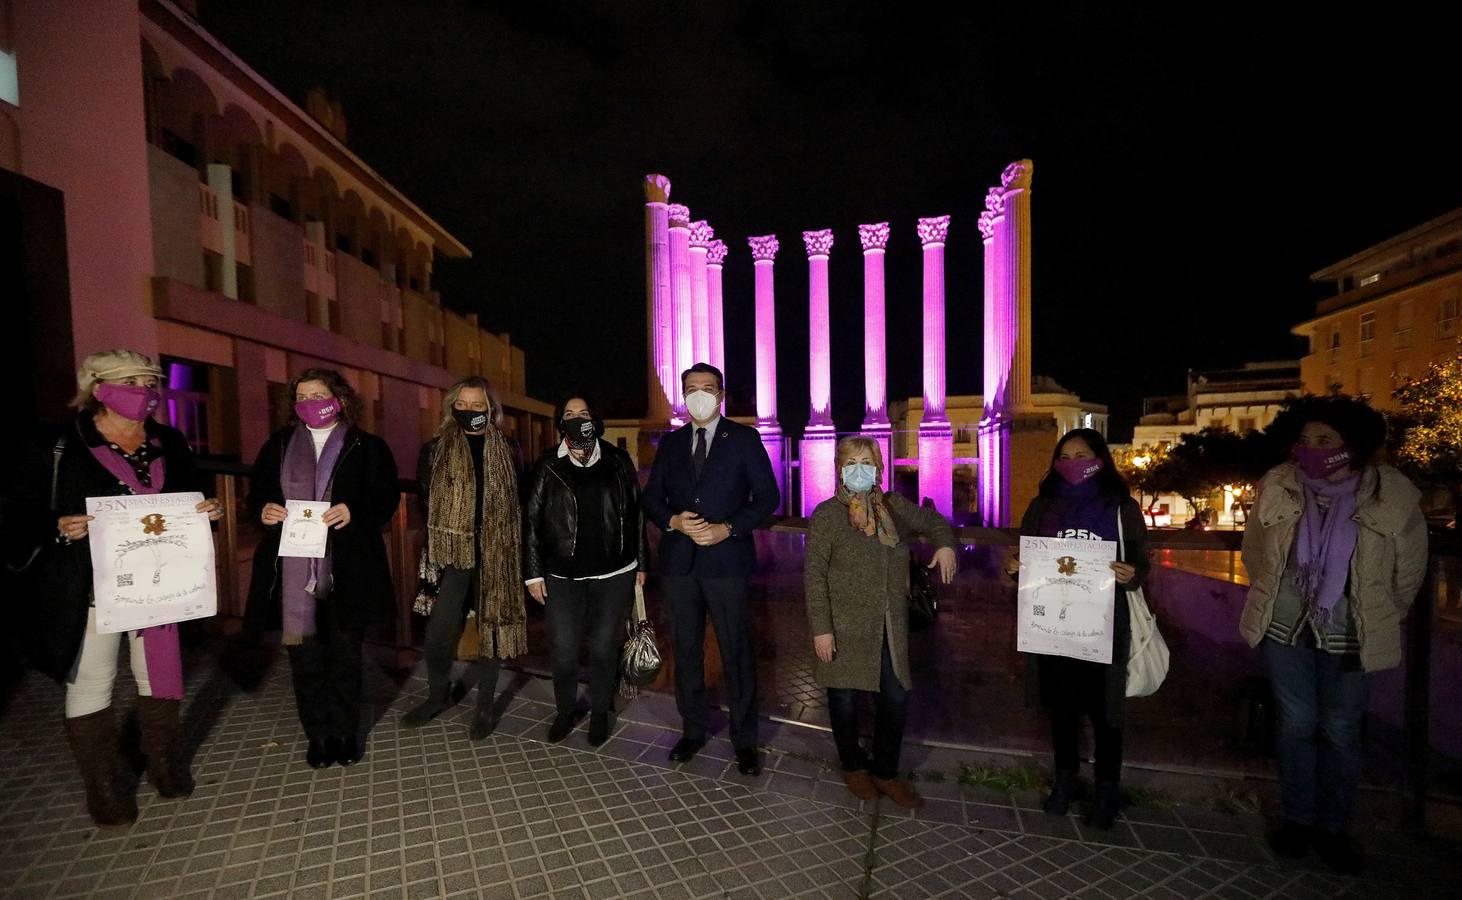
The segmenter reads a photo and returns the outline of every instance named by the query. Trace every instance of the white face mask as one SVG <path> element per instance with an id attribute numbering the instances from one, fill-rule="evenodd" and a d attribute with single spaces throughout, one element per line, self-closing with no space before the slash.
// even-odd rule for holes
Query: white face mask
<path id="1" fill-rule="evenodd" d="M 714 394 L 708 391 L 695 391 L 686 397 L 686 407 L 694 419 L 701 421 L 705 421 L 713 417 L 720 407 L 720 402 Z"/>

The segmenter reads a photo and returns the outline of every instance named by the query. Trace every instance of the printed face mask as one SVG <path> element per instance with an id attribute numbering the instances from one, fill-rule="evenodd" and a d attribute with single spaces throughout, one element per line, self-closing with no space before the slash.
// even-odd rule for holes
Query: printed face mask
<path id="1" fill-rule="evenodd" d="M 300 420 L 310 427 L 315 428 L 325 428 L 334 424 L 338 419 L 340 410 L 339 403 L 335 397 L 322 399 L 297 401 L 294 406 L 295 411 Z"/>
<path id="2" fill-rule="evenodd" d="M 706 421 L 715 415 L 720 406 L 720 402 L 714 393 L 707 391 L 695 391 L 687 396 L 685 401 L 688 410 L 694 419 L 701 421 Z"/>
<path id="3" fill-rule="evenodd" d="M 1080 459 L 1061 459 L 1056 461 L 1055 468 L 1058 474 L 1068 483 L 1072 485 L 1079 485 L 1096 476 L 1102 469 L 1104 464 L 1101 460 L 1093 458 L 1082 458 Z"/>
<path id="4" fill-rule="evenodd" d="M 482 431 L 486 426 L 488 418 L 488 411 L 466 410 L 453 408 L 452 412 L 453 418 L 464 431 L 471 433 Z"/>
<path id="5" fill-rule="evenodd" d="M 156 389 L 137 385 L 115 384 L 102 384 L 97 387 L 96 398 L 110 411 L 129 420 L 142 421 L 150 417 L 160 402 L 160 394 Z"/>
<path id="6" fill-rule="evenodd" d="M 1348 466 L 1352 460 L 1352 455 L 1346 446 L 1326 448 L 1302 446 L 1296 445 L 1293 450 L 1297 463 L 1306 476 L 1313 479 L 1327 478 L 1336 472 Z"/>
<path id="7" fill-rule="evenodd" d="M 559 424 L 559 429 L 564 438 L 572 449 L 583 451 L 591 450 L 603 432 L 602 422 L 596 418 L 575 418 L 564 418 Z"/>
<path id="8" fill-rule="evenodd" d="M 841 468 L 841 477 L 844 485 L 851 493 L 864 493 L 872 489 L 877 482 L 877 470 L 875 466 L 865 463 L 850 463 Z"/>

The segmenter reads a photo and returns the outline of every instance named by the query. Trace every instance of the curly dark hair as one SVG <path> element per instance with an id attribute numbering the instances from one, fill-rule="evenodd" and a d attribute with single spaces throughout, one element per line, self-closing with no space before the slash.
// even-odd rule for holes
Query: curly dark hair
<path id="1" fill-rule="evenodd" d="M 1057 443 L 1052 453 L 1050 468 L 1039 484 L 1040 497 L 1054 497 L 1064 481 L 1054 466 L 1064 447 L 1069 441 L 1079 438 L 1086 442 L 1096 458 L 1104 464 L 1096 478 L 1103 495 L 1113 498 L 1128 497 L 1130 493 L 1128 486 L 1118 470 L 1106 440 L 1103 435 L 1093 429 L 1079 428 L 1066 433 Z"/>
<path id="2" fill-rule="evenodd" d="M 553 422 L 555 426 L 562 421 L 568 403 L 575 399 L 583 401 L 587 407 L 592 417 L 598 418 L 598 407 L 593 397 L 582 391 L 576 391 L 564 395 L 555 406 L 553 417 Z"/>
<path id="3" fill-rule="evenodd" d="M 299 384 L 309 381 L 318 381 L 323 383 L 340 403 L 342 421 L 349 427 L 356 427 L 362 419 L 363 403 L 359 395 L 346 379 L 336 370 L 324 368 L 309 368 L 300 373 L 290 381 L 285 400 L 287 407 L 287 420 L 294 423 L 300 422 L 294 410 L 295 397 Z"/>
<path id="4" fill-rule="evenodd" d="M 1312 422 L 1323 423 L 1339 433 L 1345 445 L 1351 452 L 1351 469 L 1358 470 L 1372 462 L 1386 442 L 1387 424 L 1386 417 L 1363 400 L 1344 394 L 1333 394 L 1324 396 L 1306 395 L 1288 400 L 1267 431 L 1275 437 L 1277 446 L 1286 452 L 1296 444 L 1305 425 Z"/>

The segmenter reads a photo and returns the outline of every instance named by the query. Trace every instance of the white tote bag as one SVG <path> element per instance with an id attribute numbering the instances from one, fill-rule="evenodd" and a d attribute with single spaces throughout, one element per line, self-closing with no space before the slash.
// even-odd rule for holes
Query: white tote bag
<path id="1" fill-rule="evenodd" d="M 1130 645 L 1125 693 L 1127 697 L 1142 697 L 1155 693 L 1162 684 L 1169 669 L 1170 654 L 1141 588 L 1127 592 L 1130 624 Z M 1124 536 L 1119 512 L 1118 524 L 1119 556 L 1124 556 Z"/>

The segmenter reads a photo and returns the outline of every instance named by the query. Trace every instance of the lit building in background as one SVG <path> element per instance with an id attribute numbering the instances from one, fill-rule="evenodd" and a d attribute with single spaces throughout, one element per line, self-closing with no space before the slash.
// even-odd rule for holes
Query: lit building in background
<path id="1" fill-rule="evenodd" d="M 58 191 L 65 217 L 52 265 L 65 268 L 65 293 L 27 298 L 27 307 L 42 306 L 44 345 L 35 352 L 57 371 L 39 376 L 71 382 L 75 361 L 96 350 L 124 346 L 159 357 L 168 372 L 168 409 L 199 451 L 249 458 L 281 418 L 289 378 L 309 365 L 338 368 L 365 399 L 365 427 L 386 437 L 406 473 L 440 416 L 440 392 L 463 374 L 482 374 L 494 384 L 507 410 L 504 426 L 534 455 L 553 439 L 549 406 L 525 397 L 525 356 L 507 337 L 482 330 L 475 316 L 448 311 L 432 285 L 434 258 L 467 259 L 468 249 L 346 146 L 346 119 L 338 104 L 316 91 L 301 108 L 200 27 L 193 3 L 143 0 L 57 0 L 12 4 L 10 41 L 17 85 L 0 96 L 0 165 L 31 195 L 45 185 Z"/>
<path id="2" fill-rule="evenodd" d="M 1422 376 L 1430 364 L 1456 355 L 1462 331 L 1458 294 L 1462 291 L 1462 212 L 1461 208 L 1362 251 L 1312 275 L 1311 280 L 1334 285 L 1335 295 L 1318 303 L 1314 316 L 1296 327 L 1294 333 L 1308 339 L 1310 348 L 1301 365 L 1304 391 L 1321 395 L 1335 386 L 1348 393 L 1368 396 L 1379 409 L 1395 409 L 1391 392 L 1408 378 Z"/>
<path id="3" fill-rule="evenodd" d="M 1143 415 L 1134 431 L 1132 446 L 1137 448 L 1176 443 L 1183 434 L 1194 433 L 1207 428 L 1225 428 L 1239 434 L 1267 428 L 1279 413 L 1285 400 L 1302 393 L 1301 364 L 1294 361 L 1248 363 L 1237 369 L 1198 371 L 1190 370 L 1187 377 L 1188 389 L 1186 395 L 1146 398 L 1143 402 Z"/>

